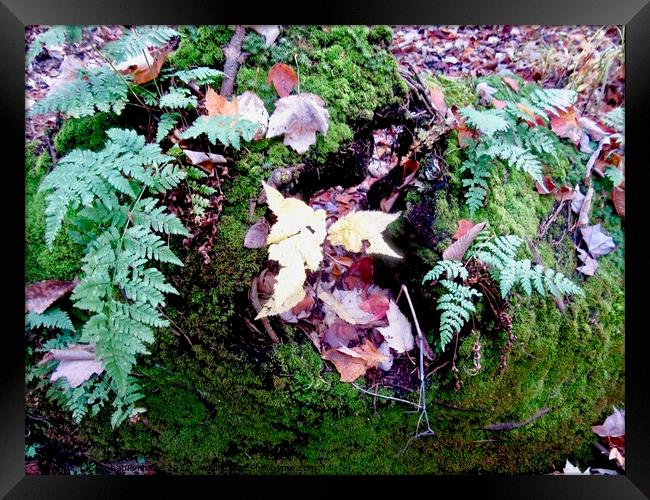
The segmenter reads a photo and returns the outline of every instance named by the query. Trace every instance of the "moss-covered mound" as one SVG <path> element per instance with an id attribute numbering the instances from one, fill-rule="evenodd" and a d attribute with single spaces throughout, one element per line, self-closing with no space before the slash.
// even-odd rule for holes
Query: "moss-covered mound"
<path id="1" fill-rule="evenodd" d="M 209 265 L 192 250 L 178 250 L 186 266 L 170 277 L 180 296 L 170 298 L 166 312 L 173 322 L 170 329 L 158 332 L 158 340 L 138 371 L 144 390 L 146 412 L 139 422 L 111 431 L 107 412 L 86 420 L 78 429 L 79 439 L 88 444 L 87 454 L 98 461 L 147 456 L 165 473 L 212 473 L 540 473 L 569 458 L 579 464 L 591 457 L 592 425 L 623 399 L 624 293 L 624 237 L 619 219 L 606 210 L 593 214 L 615 238 L 618 250 L 600 259 L 598 273 L 580 284 L 586 292 L 561 313 L 552 299 L 514 297 L 512 339 L 494 333 L 477 318 L 476 334 L 460 340 L 456 363 L 462 386 L 456 391 L 456 376 L 444 368 L 428 378 L 429 419 L 436 435 L 410 441 L 419 417 L 406 404 L 374 398 L 338 381 L 339 375 L 323 362 L 302 331 L 274 322 L 283 342 L 273 346 L 263 331 L 249 323 L 255 314 L 248 300 L 249 286 L 266 261 L 265 251 L 244 249 L 242 242 L 249 223 L 249 201 L 259 195 L 260 183 L 274 167 L 306 162 L 327 170 L 361 130 L 371 127 L 378 111 L 400 103 L 406 91 L 395 62 L 386 49 L 392 33 L 384 27 L 290 27 L 273 47 L 266 48 L 263 38 L 250 31 L 242 47 L 249 54 L 237 77 L 236 93 L 254 89 L 272 112 L 276 94 L 265 78 L 269 67 L 280 61 L 298 68 L 302 91 L 318 93 L 326 101 L 331 117 L 329 132 L 306 155 L 297 155 L 276 139 L 247 144 L 222 185 L 225 201 Z M 423 195 L 409 195 L 409 210 L 393 230 L 393 239 L 412 258 L 391 274 L 392 289 L 398 280 L 409 285 L 424 326 L 431 332 L 435 324 L 428 312 L 434 309 L 433 295 L 419 283 L 451 240 L 458 218 L 469 217 L 460 197 L 460 154 L 454 132 L 448 136 L 443 160 L 450 173 L 448 183 Z M 553 210 L 553 199 L 536 194 L 528 177 L 514 170 L 506 181 L 498 168 L 490 182 L 491 192 L 487 206 L 476 215 L 476 220 L 487 220 L 497 233 L 534 237 L 541 221 Z M 43 251 L 43 198 L 33 192 L 48 163 L 27 153 L 27 281 L 49 278 L 70 278 L 78 270 L 79 250 L 60 236 L 53 253 Z M 226 27 L 186 28 L 187 38 L 169 61 L 179 68 L 203 65 L 220 67 L 232 30 Z M 576 259 L 570 235 L 560 234 L 561 216 L 538 246 L 543 263 L 575 278 Z M 101 123 L 66 124 L 56 148 L 93 147 L 86 139 Z M 474 99 L 472 89 L 455 80 L 437 79 L 459 106 Z M 508 432 L 482 430 L 490 423 L 526 421 L 544 407 L 550 411 L 533 422 Z M 473 376 L 473 346 L 477 339 L 481 346 L 481 370 Z M 436 237 L 428 242 L 416 236 L 422 229 Z M 414 223 L 414 210 L 426 214 Z"/>

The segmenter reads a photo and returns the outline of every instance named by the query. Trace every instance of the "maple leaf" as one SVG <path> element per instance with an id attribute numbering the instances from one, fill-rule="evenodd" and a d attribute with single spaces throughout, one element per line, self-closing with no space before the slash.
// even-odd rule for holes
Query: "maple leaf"
<path id="1" fill-rule="evenodd" d="M 443 252 L 443 260 L 456 260 L 461 261 L 465 253 L 480 232 L 485 228 L 487 224 L 486 221 L 475 225 L 470 229 L 461 237 Z"/>
<path id="2" fill-rule="evenodd" d="M 393 222 L 400 216 L 401 212 L 390 214 L 379 211 L 358 211 L 347 214 L 331 225 L 328 231 L 328 237 L 330 242 L 335 245 L 341 245 L 347 250 L 353 252 L 361 252 L 363 245 L 363 241 L 367 240 L 369 244 L 365 251 L 369 254 L 381 254 L 401 258 L 384 240 L 381 234 L 389 224 Z"/>
<path id="3" fill-rule="evenodd" d="M 236 97 L 230 101 L 209 87 L 208 87 L 205 99 L 205 107 L 208 112 L 208 116 L 229 115 L 239 115 L 239 110 L 238 100 Z"/>
<path id="4" fill-rule="evenodd" d="M 341 376 L 341 382 L 352 382 L 365 374 L 368 368 L 373 368 L 390 359 L 389 357 L 382 353 L 370 342 L 366 341 L 363 345 L 352 348 L 348 348 L 343 346 L 325 351 L 321 357 L 326 360 L 331 361 L 339 372 Z"/>
<path id="5" fill-rule="evenodd" d="M 399 353 L 410 351 L 414 346 L 414 338 L 412 334 L 412 328 L 410 323 L 394 301 L 390 301 L 387 316 L 389 324 L 385 327 L 381 327 L 377 328 L 384 338 L 388 346 Z"/>
<path id="6" fill-rule="evenodd" d="M 265 241 L 269 246 L 269 259 L 278 261 L 281 267 L 276 279 L 273 295 L 263 307 L 255 319 L 284 312 L 295 306 L 305 298 L 303 286 L 306 276 L 305 267 L 315 272 L 323 258 L 321 246 L 325 238 L 326 232 L 325 221 L 326 213 L 323 209 L 315 210 L 297 198 L 286 198 L 271 185 L 263 184 L 268 206 L 277 218 Z"/>
<path id="7" fill-rule="evenodd" d="M 266 137 L 270 138 L 284 134 L 284 144 L 292 148 L 299 153 L 305 153 L 316 141 L 316 132 L 320 131 L 323 135 L 327 133 L 329 122 L 329 112 L 324 107 L 325 103 L 317 94 L 303 93 L 298 95 L 290 95 L 279 99 L 276 103 L 276 107 L 270 118 Z"/>
<path id="8" fill-rule="evenodd" d="M 65 377 L 71 387 L 77 387 L 90 378 L 94 373 L 101 374 L 104 369 L 102 361 L 96 359 L 95 344 L 73 344 L 64 349 L 51 349 L 44 357 L 39 364 L 42 364 L 52 359 L 60 361 L 57 367 L 49 379 L 53 382 L 62 377 Z"/>
<path id="9" fill-rule="evenodd" d="M 280 97 L 285 97 L 289 95 L 298 81 L 298 77 L 292 68 L 286 64 L 282 63 L 277 63 L 271 67 L 268 73 L 267 79 L 267 83 L 272 83 L 277 92 Z"/>
<path id="10" fill-rule="evenodd" d="M 72 293 L 78 281 L 45 280 L 28 285 L 25 289 L 25 308 L 26 312 L 31 312 L 39 314 L 43 313 L 54 303 L 61 298 Z"/>
<path id="11" fill-rule="evenodd" d="M 269 116 L 262 100 L 252 91 L 247 91 L 237 97 L 237 102 L 240 115 L 246 119 L 260 124 L 260 126 L 253 137 L 253 140 L 263 139 L 268 126 Z"/>

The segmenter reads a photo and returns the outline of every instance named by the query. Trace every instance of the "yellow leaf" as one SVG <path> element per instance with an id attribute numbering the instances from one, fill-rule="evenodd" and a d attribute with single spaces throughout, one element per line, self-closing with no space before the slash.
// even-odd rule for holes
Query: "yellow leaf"
<path id="1" fill-rule="evenodd" d="M 306 296 L 303 287 L 306 276 L 305 268 L 316 271 L 323 258 L 321 246 L 326 236 L 325 211 L 321 209 L 315 210 L 300 200 L 293 198 L 284 198 L 281 193 L 271 186 L 263 183 L 268 205 L 278 219 L 272 227 L 267 238 L 269 246 L 269 258 L 278 262 L 281 267 L 276 279 L 273 295 L 261 310 L 256 319 L 284 312 L 296 305 Z"/>
<path id="2" fill-rule="evenodd" d="M 369 244 L 365 253 L 374 254 L 382 254 L 398 258 L 401 258 L 384 240 L 381 233 L 385 230 L 387 226 L 398 218 L 401 213 L 390 214 L 379 211 L 356 211 L 348 214 L 341 218 L 330 227 L 328 232 L 330 243 L 337 245 L 342 245 L 346 250 L 359 253 L 362 249 L 362 241 L 367 240 Z"/>

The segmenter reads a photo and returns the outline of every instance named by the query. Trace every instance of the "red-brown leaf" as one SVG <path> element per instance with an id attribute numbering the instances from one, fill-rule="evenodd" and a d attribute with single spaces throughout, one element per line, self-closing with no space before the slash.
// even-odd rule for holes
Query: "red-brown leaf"
<path id="1" fill-rule="evenodd" d="M 33 312 L 38 314 L 42 314 L 54 303 L 61 298 L 71 293 L 79 281 L 46 280 L 28 285 L 25 289 L 25 306 L 26 312 Z"/>
<path id="2" fill-rule="evenodd" d="M 514 79 L 510 77 L 505 77 L 504 75 L 503 80 L 513 91 L 518 92 L 519 92 L 519 86 L 518 82 Z"/>
<path id="3" fill-rule="evenodd" d="M 475 224 L 471 220 L 461 219 L 458 222 L 458 227 L 456 231 L 452 237 L 453 240 L 457 240 L 466 234 Z"/>
<path id="4" fill-rule="evenodd" d="M 625 188 L 623 184 L 614 188 L 612 192 L 612 198 L 617 213 L 621 218 L 625 219 Z"/>
<path id="5" fill-rule="evenodd" d="M 464 234 L 461 238 L 446 249 L 443 253 L 443 260 L 456 260 L 461 261 L 465 253 L 479 233 L 479 232 L 483 230 L 487 224 L 485 221 L 474 226 Z"/>
<path id="6" fill-rule="evenodd" d="M 280 97 L 285 97 L 289 95 L 298 81 L 298 77 L 292 68 L 286 64 L 282 63 L 277 63 L 269 69 L 267 82 L 272 83 L 277 92 Z"/>

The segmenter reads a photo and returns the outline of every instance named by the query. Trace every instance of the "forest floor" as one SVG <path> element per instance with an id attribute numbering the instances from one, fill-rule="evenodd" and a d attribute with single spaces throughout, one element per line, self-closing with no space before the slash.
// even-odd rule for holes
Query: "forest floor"
<path id="1" fill-rule="evenodd" d="M 318 92 L 330 109 L 330 134 L 303 156 L 267 139 L 236 152 L 190 141 L 195 150 L 224 153 L 229 166 L 212 165 L 207 186 L 216 188 L 204 217 L 193 218 L 191 195 L 181 190 L 165 198 L 166 205 L 198 236 L 174 247 L 186 266 L 169 278 L 181 295 L 170 299 L 167 312 L 173 326 L 161 335 L 151 358 L 136 375 L 143 380 L 148 410 L 144 417 L 135 416 L 115 436 L 107 429 L 105 412 L 81 426 L 46 399 L 42 385 L 27 391 L 28 474 L 123 474 L 241 472 L 379 473 L 577 473 L 565 460 L 614 473 L 624 472 L 624 443 L 618 433 L 624 421 L 617 409 L 600 432 L 603 445 L 590 430 L 623 402 L 624 182 L 621 208 L 604 171 L 624 168 L 624 146 L 604 141 L 615 132 L 603 125 L 602 116 L 625 105 L 624 32 L 617 27 L 573 26 L 396 26 L 390 43 L 377 42 L 381 35 L 338 33 L 291 33 L 286 36 L 316 62 L 300 76 L 306 92 Z M 526 238 L 533 258 L 574 278 L 586 292 L 580 298 L 545 301 L 517 294 L 509 305 L 481 266 L 469 267 L 470 277 L 489 299 L 477 313 L 490 327 L 474 322 L 455 335 L 446 352 L 436 355 L 418 339 L 420 367 L 415 353 L 395 355 L 393 367 L 365 371 L 365 387 L 341 383 L 348 372 L 322 351 L 344 338 L 367 335 L 367 345 L 380 344 L 388 300 L 400 301 L 402 284 L 414 294 L 410 310 L 426 331 L 435 331 L 438 315 L 431 290 L 421 280 L 443 253 L 481 223 L 497 231 Z M 393 220 L 405 214 L 386 234 L 405 256 L 404 263 L 373 262 L 326 245 L 327 264 L 304 282 L 317 293 L 303 309 L 290 308 L 280 319 L 253 321 L 274 268 L 248 240 L 257 224 L 268 226 L 268 214 L 262 180 L 334 218 L 368 207 Z M 458 119 L 460 107 L 474 104 L 502 109 L 507 103 L 491 96 L 498 90 L 516 95 L 528 82 L 545 89 L 575 89 L 577 98 L 569 113 L 550 125 L 567 156 L 535 184 L 519 170 L 501 168 L 490 179 L 490 196 L 474 217 L 465 205 L 463 163 L 468 150 L 464 140 L 479 137 Z M 103 26 L 85 32 L 77 43 L 43 51 L 25 70 L 26 109 L 69 80 L 78 70 L 106 64 L 98 49 L 122 36 L 122 26 Z M 363 335 L 353 328 L 321 328 L 333 315 L 316 308 L 321 281 L 354 290 L 359 283 L 373 287 L 372 326 Z M 26 115 L 27 182 L 34 184 L 73 147 L 57 136 L 67 121 L 61 114 Z M 271 65 L 262 43 L 255 39 L 235 81 L 238 92 L 254 89 L 267 104 L 278 98 L 272 86 L 258 82 Z M 27 274 L 40 279 L 71 280 L 79 269 L 65 267 L 67 262 L 79 263 L 78 251 L 65 242 L 59 265 L 32 241 L 35 265 Z M 430 442 L 407 437 L 426 414 L 405 416 L 404 403 L 422 409 L 417 393 L 426 377 L 431 404 L 427 418 L 438 433 Z M 580 227 L 588 223 L 614 236 L 607 257 L 578 261 L 586 253 Z M 397 71 L 379 68 L 402 80 L 403 94 L 374 69 L 376 62 L 369 48 L 397 61 Z M 29 235 L 43 231 L 43 201 L 30 183 L 28 200 L 35 200 L 27 222 Z M 196 41 L 225 45 L 232 34 L 224 29 Z M 170 62 L 182 69 L 182 57 L 199 58 L 185 47 Z M 27 335 L 31 358 L 42 341 L 33 332 Z M 26 47 L 47 28 L 28 27 Z M 154 136 L 150 122 L 133 125 L 140 132 Z M 178 142 L 172 133 L 163 141 L 166 148 Z M 91 124 L 87 130 L 95 134 L 105 125 Z M 359 352 L 356 338 L 347 345 Z"/>

